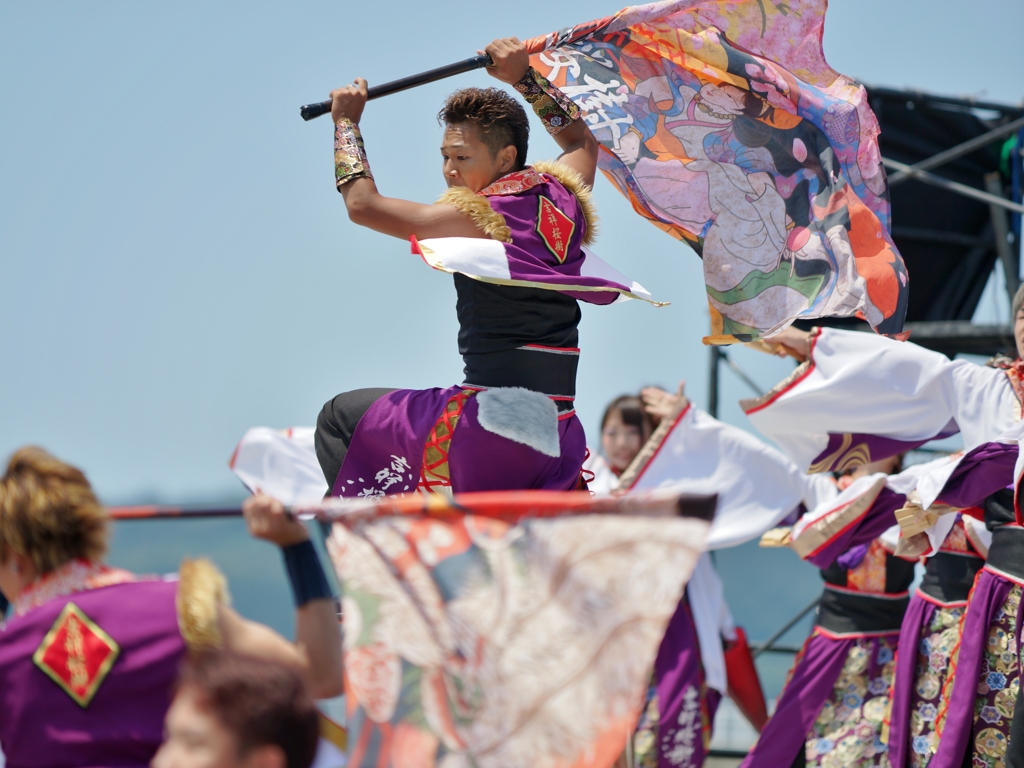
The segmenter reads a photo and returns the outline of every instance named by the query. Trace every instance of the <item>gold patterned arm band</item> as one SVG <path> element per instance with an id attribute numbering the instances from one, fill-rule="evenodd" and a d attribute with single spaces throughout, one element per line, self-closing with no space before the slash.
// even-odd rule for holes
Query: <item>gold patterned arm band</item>
<path id="1" fill-rule="evenodd" d="M 576 104 L 538 72 L 531 67 L 523 78 L 513 86 L 531 106 L 544 125 L 549 134 L 556 135 L 580 118 L 581 112 Z"/>
<path id="2" fill-rule="evenodd" d="M 334 151 L 336 178 L 336 185 L 339 190 L 347 182 L 360 177 L 373 178 L 366 154 L 363 140 L 358 125 L 347 118 L 343 118 L 335 124 L 335 138 Z"/>

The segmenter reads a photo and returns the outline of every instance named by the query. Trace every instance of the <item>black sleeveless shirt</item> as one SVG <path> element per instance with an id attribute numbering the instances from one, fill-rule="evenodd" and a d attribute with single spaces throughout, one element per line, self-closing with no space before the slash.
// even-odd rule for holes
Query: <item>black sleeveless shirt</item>
<path id="1" fill-rule="evenodd" d="M 464 384 L 484 387 L 521 387 L 553 396 L 574 397 L 578 353 L 578 329 L 581 313 L 577 300 L 558 291 L 485 283 L 458 273 L 453 275 L 457 296 L 456 310 L 460 326 L 458 337 L 459 351 L 464 361 Z"/>

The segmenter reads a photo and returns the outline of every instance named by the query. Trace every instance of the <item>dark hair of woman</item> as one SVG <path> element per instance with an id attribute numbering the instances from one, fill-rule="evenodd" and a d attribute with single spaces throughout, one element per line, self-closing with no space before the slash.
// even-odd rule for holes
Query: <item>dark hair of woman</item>
<path id="1" fill-rule="evenodd" d="M 606 408 L 602 417 L 601 424 L 603 430 L 609 419 L 614 412 L 618 412 L 624 424 L 638 428 L 645 439 L 652 430 L 652 423 L 650 417 L 644 409 L 640 398 L 630 395 L 622 395 L 613 400 Z"/>

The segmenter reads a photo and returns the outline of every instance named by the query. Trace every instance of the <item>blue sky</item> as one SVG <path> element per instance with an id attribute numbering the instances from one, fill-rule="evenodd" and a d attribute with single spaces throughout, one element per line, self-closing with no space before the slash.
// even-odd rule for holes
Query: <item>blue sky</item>
<path id="1" fill-rule="evenodd" d="M 539 34 L 616 11 L 614 2 L 509 2 L 409 3 L 0 3 L 0 442 L 0 456 L 26 443 L 40 444 L 84 468 L 107 500 L 203 501 L 238 492 L 225 462 L 246 427 L 311 424 L 323 402 L 340 391 L 363 386 L 443 387 L 461 380 L 451 278 L 424 268 L 403 243 L 350 225 L 332 181 L 330 120 L 302 123 L 297 108 L 360 74 L 377 83 L 469 56 L 495 36 Z M 578 408 L 592 435 L 605 401 L 648 383 L 670 384 L 685 377 L 694 400 L 705 405 L 708 353 L 699 340 L 708 328 L 699 260 L 683 246 L 639 219 L 602 178 L 595 191 L 603 225 L 597 252 L 673 306 L 659 310 L 640 303 L 584 309 Z M 825 52 L 833 67 L 865 82 L 1017 102 L 1024 96 L 1024 51 L 1019 43 L 1024 7 L 1020 0 L 982 0 L 968 5 L 942 0 L 833 0 L 826 23 Z M 435 113 L 444 96 L 456 87 L 492 83 L 480 72 L 373 102 L 362 125 L 379 187 L 387 194 L 430 202 L 442 191 Z M 785 375 L 789 365 L 740 348 L 734 356 L 766 386 Z M 748 393 L 727 371 L 723 376 L 723 418 L 745 426 L 735 401 Z M 536 126 L 531 158 L 553 157 L 555 144 Z"/>

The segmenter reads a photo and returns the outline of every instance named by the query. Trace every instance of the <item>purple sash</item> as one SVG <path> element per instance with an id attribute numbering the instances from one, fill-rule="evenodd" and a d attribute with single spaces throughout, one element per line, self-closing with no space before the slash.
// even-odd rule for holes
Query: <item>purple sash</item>
<path id="1" fill-rule="evenodd" d="M 899 638 L 899 649 L 903 649 L 902 656 L 897 650 L 897 655 L 892 689 L 890 694 L 891 708 L 888 745 L 891 768 L 904 768 L 908 763 L 910 738 L 910 711 L 912 695 L 916 681 L 917 652 L 922 628 L 929 624 L 936 609 L 935 605 L 915 593 L 911 599 L 904 617 Z"/>
<path id="2" fill-rule="evenodd" d="M 822 708 L 832 693 L 835 683 L 842 671 L 851 647 L 857 642 L 856 638 L 834 639 L 815 632 L 806 642 L 772 716 L 762 732 L 756 745 L 741 764 L 740 768 L 776 768 L 790 765 L 805 745 L 806 740 Z"/>
<path id="3" fill-rule="evenodd" d="M 960 768 L 966 751 L 973 735 L 975 716 L 975 702 L 978 695 L 979 680 L 990 628 L 1014 584 L 986 569 L 982 569 L 977 576 L 961 625 L 959 653 L 952 671 L 952 688 L 947 697 L 943 695 L 943 707 L 946 711 L 945 722 L 939 734 L 936 751 L 929 763 L 929 768 Z M 1020 626 L 1017 622 L 1017 641 L 1020 641 Z"/>
<path id="4" fill-rule="evenodd" d="M 654 669 L 655 687 L 659 714 L 656 741 L 659 768 L 696 768 L 704 764 L 706 753 L 703 736 L 705 715 L 712 721 L 720 699 L 717 691 L 707 690 L 703 703 L 701 697 L 704 688 L 699 646 L 688 602 L 684 599 L 680 603 L 667 628 L 656 658 Z"/>

